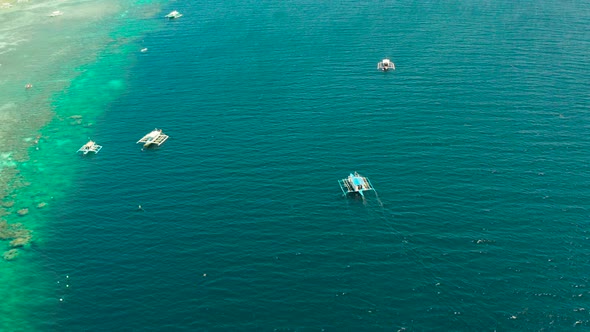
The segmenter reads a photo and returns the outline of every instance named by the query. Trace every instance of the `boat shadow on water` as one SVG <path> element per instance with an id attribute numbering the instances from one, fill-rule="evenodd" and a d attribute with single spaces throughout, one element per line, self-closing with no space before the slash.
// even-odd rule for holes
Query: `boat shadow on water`
<path id="1" fill-rule="evenodd" d="M 356 204 L 361 203 L 366 206 L 374 206 L 375 204 L 378 206 L 383 207 L 383 204 L 378 195 L 374 190 L 373 192 L 369 194 L 365 193 L 364 196 L 357 192 L 353 193 L 349 193 L 346 195 L 340 195 L 339 198 L 344 200 L 348 202 L 354 202 L 351 204 Z"/>

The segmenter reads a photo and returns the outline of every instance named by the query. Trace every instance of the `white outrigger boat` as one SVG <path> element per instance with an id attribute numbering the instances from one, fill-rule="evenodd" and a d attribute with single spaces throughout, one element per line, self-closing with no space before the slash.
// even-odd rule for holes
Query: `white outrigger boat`
<path id="1" fill-rule="evenodd" d="M 175 10 L 176 11 L 173 11 L 166 15 L 165 17 L 169 19 L 176 19 L 182 17 L 183 15 L 179 13 L 179 12 Z"/>
<path id="2" fill-rule="evenodd" d="M 385 71 L 387 71 L 391 69 L 395 70 L 395 65 L 393 62 L 386 58 L 387 59 L 384 59 L 377 64 L 377 68 L 380 70 Z"/>
<path id="3" fill-rule="evenodd" d="M 99 145 L 94 142 L 95 141 L 90 140 L 77 151 L 78 152 L 83 152 L 84 155 L 89 154 L 87 153 L 92 152 L 96 154 L 102 149 L 102 146 Z"/>
<path id="4" fill-rule="evenodd" d="M 355 173 L 350 173 L 348 177 L 344 179 L 338 181 L 342 191 L 344 195 L 353 194 L 359 194 L 364 197 L 363 191 L 375 191 L 371 183 L 368 178 L 362 176 L 357 172 L 353 172 Z"/>
<path id="5" fill-rule="evenodd" d="M 63 15 L 63 12 L 62 12 L 58 10 L 59 11 L 53 11 L 50 15 L 49 13 L 49 17 L 55 17 Z"/>
<path id="6" fill-rule="evenodd" d="M 165 142 L 169 137 L 169 136 L 164 134 L 161 129 L 156 128 L 152 131 L 140 139 L 137 143 L 142 143 L 144 144 L 144 148 L 146 148 L 153 144 L 159 146 Z"/>

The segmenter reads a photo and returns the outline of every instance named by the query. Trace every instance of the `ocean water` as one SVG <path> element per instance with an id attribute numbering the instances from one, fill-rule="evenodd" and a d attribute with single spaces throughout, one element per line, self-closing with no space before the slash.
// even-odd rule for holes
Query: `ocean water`
<path id="1" fill-rule="evenodd" d="M 77 67 L 81 73 L 51 99 L 55 115 L 40 131 L 39 145 L 29 148 L 29 159 L 17 163 L 22 177 L 29 183 L 17 190 L 15 209 L 46 201 L 49 205 L 17 220 L 35 219 L 33 243 L 15 261 L 2 263 L 2 269 L 11 273 L 10 302 L 2 306 L 4 330 L 81 331 L 85 330 L 250 331 L 550 331 L 585 330 L 590 324 L 588 199 L 590 195 L 588 160 L 589 97 L 590 4 L 580 1 L 410 3 L 294 0 L 290 1 L 177 1 L 166 3 L 150 16 L 117 25 L 95 59 Z M 370 178 L 378 193 L 363 200 L 342 197 L 337 181 L 353 170 Z M 159 148 L 144 150 L 134 142 L 154 128 L 162 128 L 171 138 Z M 98 155 L 82 157 L 73 154 L 89 137 L 105 147 Z M 396 63 L 396 72 L 377 72 L 376 62 L 388 56 Z M 174 8 L 185 16 L 168 22 L 161 17 Z M 136 13 L 148 7 L 134 3 Z"/>

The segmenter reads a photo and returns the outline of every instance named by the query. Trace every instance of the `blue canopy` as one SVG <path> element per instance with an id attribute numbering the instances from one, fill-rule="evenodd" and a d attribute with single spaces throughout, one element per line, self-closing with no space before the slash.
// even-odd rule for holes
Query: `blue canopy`
<path id="1" fill-rule="evenodd" d="M 363 179 L 360 177 L 353 177 L 352 180 L 353 184 L 357 186 L 358 186 L 363 184 Z"/>

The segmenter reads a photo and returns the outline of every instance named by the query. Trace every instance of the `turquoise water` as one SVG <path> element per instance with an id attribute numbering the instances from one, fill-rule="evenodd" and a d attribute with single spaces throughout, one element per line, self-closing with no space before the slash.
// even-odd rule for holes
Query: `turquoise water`
<path id="1" fill-rule="evenodd" d="M 13 265 L 37 271 L 43 295 L 33 317 L 38 330 L 337 331 L 561 331 L 588 327 L 588 196 L 588 96 L 589 5 L 581 2 L 465 3 L 316 2 L 297 0 L 282 2 L 173 2 L 156 17 L 176 8 L 185 16 L 156 27 L 124 48 L 106 47 L 95 63 L 89 63 L 67 91 L 54 97 L 57 118 L 42 130 L 44 137 L 59 137 L 40 141 L 39 157 L 21 166 L 35 188 L 46 188 L 50 209 L 39 211 L 47 221 L 35 232 L 39 238 Z M 364 200 L 342 198 L 337 181 L 355 170 L 370 178 L 378 193 Z M 144 151 L 134 142 L 157 126 L 171 137 L 162 147 Z M 72 154 L 90 136 L 105 148 L 98 155 L 79 158 Z M 397 64 L 395 72 L 377 72 L 375 63 L 388 56 Z M 84 130 L 70 124 L 70 115 L 83 115 Z M 42 168 L 60 176 L 50 176 L 29 167 Z"/>

